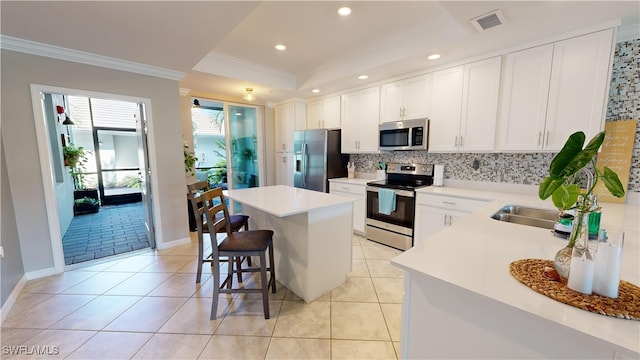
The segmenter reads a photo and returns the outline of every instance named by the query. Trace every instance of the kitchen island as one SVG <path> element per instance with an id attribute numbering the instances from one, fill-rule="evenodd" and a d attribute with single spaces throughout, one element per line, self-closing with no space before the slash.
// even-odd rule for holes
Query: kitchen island
<path id="1" fill-rule="evenodd" d="M 561 303 L 536 292 L 516 280 L 509 272 L 509 263 L 521 259 L 552 259 L 557 251 L 566 245 L 566 240 L 553 236 L 549 230 L 494 220 L 489 217 L 506 204 L 516 204 L 534 207 L 554 209 L 550 201 L 543 202 L 534 196 L 431 187 L 423 190 L 441 195 L 468 197 L 492 201 L 467 217 L 426 239 L 420 239 L 415 247 L 391 260 L 393 264 L 405 270 L 405 293 L 403 303 L 401 358 L 511 358 L 574 358 L 637 359 L 640 355 L 640 321 L 613 318 L 583 310 Z M 621 278 L 636 285 L 640 283 L 639 216 L 638 205 L 603 204 L 602 227 L 612 230 L 617 229 L 626 231 Z"/>
<path id="2" fill-rule="evenodd" d="M 310 302 L 345 282 L 351 269 L 352 251 L 352 199 L 320 192 L 279 185 L 273 186 L 228 190 L 224 192 L 229 199 L 242 204 L 242 212 L 250 217 L 250 229 L 269 229 L 274 231 L 273 241 L 276 277 L 278 281 L 305 301 Z"/>

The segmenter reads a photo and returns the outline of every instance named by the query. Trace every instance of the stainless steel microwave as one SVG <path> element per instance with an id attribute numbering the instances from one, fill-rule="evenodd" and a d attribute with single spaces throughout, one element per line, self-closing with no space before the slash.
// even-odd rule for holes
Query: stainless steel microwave
<path id="1" fill-rule="evenodd" d="M 390 122 L 384 123 L 379 125 L 379 150 L 386 150 L 428 150 L 429 124 L 429 119 L 417 119 L 413 120 Z"/>

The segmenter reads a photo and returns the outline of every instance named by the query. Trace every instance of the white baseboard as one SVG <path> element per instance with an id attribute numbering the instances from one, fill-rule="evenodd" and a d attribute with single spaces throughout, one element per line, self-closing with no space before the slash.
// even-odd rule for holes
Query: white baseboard
<path id="1" fill-rule="evenodd" d="M 2 325 L 16 301 L 26 284 L 28 280 L 26 274 L 24 274 L 13 289 L 11 293 L 5 302 L 2 306 L 0 310 L 0 325 Z"/>
<path id="2" fill-rule="evenodd" d="M 49 267 L 51 268 L 40 269 L 42 270 L 33 271 L 25 273 L 26 280 L 32 280 L 61 273 L 64 271 L 57 271 L 55 267 Z"/>

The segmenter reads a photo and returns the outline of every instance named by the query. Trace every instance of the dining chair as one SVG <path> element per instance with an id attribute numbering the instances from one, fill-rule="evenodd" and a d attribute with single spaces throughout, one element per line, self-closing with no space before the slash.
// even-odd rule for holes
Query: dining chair
<path id="1" fill-rule="evenodd" d="M 203 263 L 212 263 L 211 254 L 204 256 L 204 245 L 203 234 L 208 231 L 208 223 L 204 218 L 204 208 L 200 199 L 200 195 L 210 189 L 209 182 L 205 180 L 186 185 L 188 189 L 187 194 L 195 217 L 198 242 L 198 264 L 196 278 L 196 283 L 200 283 L 202 271 Z M 236 232 L 241 230 L 248 231 L 248 222 L 249 216 L 238 214 L 230 215 L 231 231 Z M 235 260 L 239 269 L 245 258 L 237 258 Z M 237 274 L 239 282 L 242 282 L 242 275 L 240 271 Z M 251 258 L 247 258 L 247 265 L 251 267 Z M 226 229 L 221 229 L 221 232 L 226 232 Z M 229 258 L 230 262 L 233 260 Z"/>
<path id="2" fill-rule="evenodd" d="M 237 232 L 231 232 L 230 217 L 224 196 L 221 187 L 204 192 L 201 196 L 201 200 L 205 209 L 206 220 L 210 224 L 209 229 L 212 249 L 213 275 L 213 299 L 210 320 L 216 320 L 218 303 L 220 293 L 262 293 L 264 317 L 269 320 L 269 302 L 268 289 L 276 294 L 276 279 L 273 249 L 273 230 L 252 230 Z M 220 284 L 220 257 L 234 258 L 239 257 L 249 257 L 254 256 L 259 257 L 260 267 L 256 267 L 240 269 L 233 269 L 234 262 L 229 262 L 229 269 L 224 281 Z M 243 287 L 233 288 L 233 273 L 240 272 L 260 272 L 260 288 L 251 288 Z M 218 244 L 215 234 L 224 230 L 227 237 Z M 267 270 L 271 275 L 267 281 Z M 268 266 L 266 259 L 268 249 Z"/>

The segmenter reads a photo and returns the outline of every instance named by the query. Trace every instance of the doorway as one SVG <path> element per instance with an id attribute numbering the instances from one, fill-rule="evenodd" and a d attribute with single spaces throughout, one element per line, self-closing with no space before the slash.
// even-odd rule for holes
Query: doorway
<path id="1" fill-rule="evenodd" d="M 53 181 L 53 199 L 56 204 L 60 238 L 58 244 L 52 236 L 56 268 L 61 267 L 60 262 L 69 265 L 146 248 L 155 248 L 155 235 L 153 231 L 153 207 L 151 201 L 147 145 L 146 102 L 135 99 L 120 99 L 116 96 L 105 94 L 77 94 L 66 89 L 62 92 L 40 92 L 42 114 L 47 132 L 50 165 Z M 84 159 L 80 166 L 71 167 L 66 156 L 69 148 L 80 149 Z M 98 203 L 93 209 L 84 207 L 80 212 L 78 204 L 86 205 L 86 203 Z"/>
<path id="2" fill-rule="evenodd" d="M 228 103 L 199 98 L 192 98 L 192 116 L 194 151 L 198 161 L 196 165 L 196 177 L 197 181 L 208 180 L 212 187 L 221 187 L 225 189 L 237 189 L 253 187 L 257 187 L 264 183 L 264 150 L 262 140 L 263 127 L 262 108 L 244 104 Z M 235 214 L 241 212 L 240 204 L 233 204 L 232 210 Z"/>

